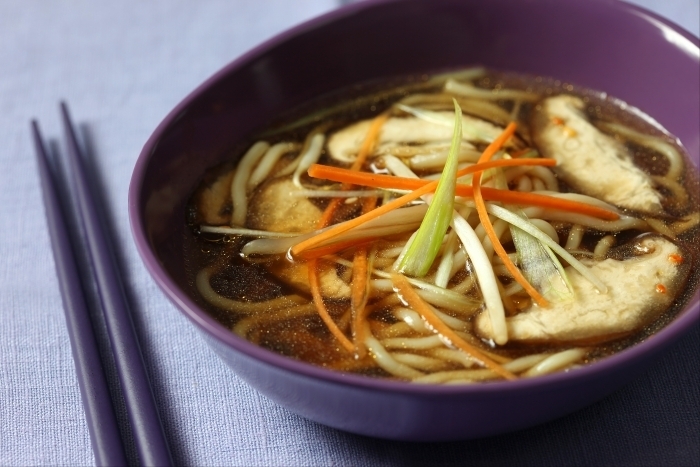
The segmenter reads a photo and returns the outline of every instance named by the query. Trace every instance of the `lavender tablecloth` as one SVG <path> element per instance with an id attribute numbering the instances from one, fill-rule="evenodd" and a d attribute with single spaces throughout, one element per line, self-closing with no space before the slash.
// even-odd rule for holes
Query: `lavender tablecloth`
<path id="1" fill-rule="evenodd" d="M 180 0 L 100 2 L 88 1 L 3 0 L 0 4 L 0 282 L 0 465 L 90 465 L 93 459 L 68 340 L 47 232 L 29 132 L 29 119 L 38 117 L 48 137 L 60 136 L 57 101 L 67 99 L 76 121 L 86 125 L 112 222 L 149 371 L 177 464 L 211 465 L 700 465 L 700 333 L 696 329 L 636 382 L 585 410 L 545 425 L 495 438 L 452 443 L 418 444 L 382 441 L 348 434 L 300 418 L 252 390 L 218 360 L 183 317 L 167 301 L 145 271 L 133 245 L 127 219 L 127 190 L 132 168 L 145 140 L 168 111 L 201 81 L 251 47 L 282 30 L 340 5 L 338 0 L 265 0 L 211 1 Z M 699 27 L 698 0 L 637 0 L 641 4 L 677 22 L 697 36 Z"/>

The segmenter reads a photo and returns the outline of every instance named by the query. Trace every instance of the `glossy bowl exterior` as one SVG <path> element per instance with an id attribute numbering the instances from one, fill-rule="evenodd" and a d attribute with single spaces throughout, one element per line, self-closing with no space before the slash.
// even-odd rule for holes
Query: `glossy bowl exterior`
<path id="1" fill-rule="evenodd" d="M 346 7 L 288 31 L 237 59 L 204 83 L 172 111 L 145 145 L 135 168 L 129 195 L 130 217 L 136 244 L 150 273 L 168 297 L 197 326 L 213 349 L 246 381 L 267 396 L 302 416 L 343 430 L 390 439 L 432 441 L 481 437 L 528 427 L 570 413 L 605 396 L 637 376 L 651 360 L 696 325 L 700 316 L 699 293 L 681 315 L 662 331 L 631 349 L 579 370 L 527 380 L 466 386 L 413 385 L 335 373 L 274 354 L 239 338 L 213 320 L 198 306 L 196 296 L 184 276 L 183 243 L 192 239 L 184 227 L 184 204 L 205 170 L 227 158 L 227 151 L 280 112 L 321 94 L 360 82 L 386 77 L 480 65 L 536 75 L 549 76 L 586 87 L 603 90 L 645 111 L 682 140 L 697 167 L 700 149 L 700 68 L 697 38 L 646 11 L 615 1 L 579 0 L 402 0 L 398 1 L 366 1 Z"/>

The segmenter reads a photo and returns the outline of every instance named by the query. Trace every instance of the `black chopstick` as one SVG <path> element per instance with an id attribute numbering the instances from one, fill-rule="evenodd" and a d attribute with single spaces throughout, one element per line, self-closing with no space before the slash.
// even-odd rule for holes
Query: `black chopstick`
<path id="1" fill-rule="evenodd" d="M 66 104 L 61 102 L 61 111 L 66 140 L 69 171 L 72 175 L 78 211 L 84 234 L 104 317 L 111 348 L 133 436 L 141 465 L 156 466 L 172 466 L 172 461 L 143 360 L 140 346 L 136 335 L 123 284 L 119 275 L 114 251 L 111 246 L 86 175 L 81 152 Z"/>
<path id="2" fill-rule="evenodd" d="M 67 327 L 75 366 L 96 464 L 100 466 L 127 465 L 127 462 L 102 363 L 100 359 L 98 346 L 90 319 L 74 253 L 70 240 L 64 213 L 58 200 L 59 194 L 49 164 L 37 121 L 32 121 L 32 129 L 47 221 L 64 308 Z"/>

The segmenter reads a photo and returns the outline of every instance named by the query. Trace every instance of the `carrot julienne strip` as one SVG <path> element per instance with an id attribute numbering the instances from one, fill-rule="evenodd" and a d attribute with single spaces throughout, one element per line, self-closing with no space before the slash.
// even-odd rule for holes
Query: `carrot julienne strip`
<path id="1" fill-rule="evenodd" d="M 353 324 L 354 330 L 355 351 L 360 359 L 361 358 L 367 355 L 367 348 L 365 342 L 368 336 L 371 332 L 369 324 L 367 321 L 367 316 L 369 315 L 370 309 L 366 304 L 356 311 Z"/>
<path id="2" fill-rule="evenodd" d="M 317 228 L 324 228 L 330 223 L 333 216 L 335 212 L 338 207 L 342 202 L 342 198 L 333 198 L 329 203 L 323 213 L 317 224 Z"/>
<path id="3" fill-rule="evenodd" d="M 357 249 L 353 258 L 353 273 L 351 285 L 351 311 L 353 318 L 353 323 L 352 327 L 353 331 L 354 348 L 359 357 L 363 357 L 365 353 L 364 340 L 364 333 L 360 331 L 366 327 L 361 324 L 364 322 L 364 311 L 369 293 L 368 286 L 369 282 L 368 273 L 368 255 L 367 246 L 362 246 Z"/>
<path id="4" fill-rule="evenodd" d="M 438 179 L 430 182 L 418 180 L 419 183 L 426 183 L 413 191 L 358 217 L 336 225 L 332 228 L 325 231 L 315 236 L 305 240 L 292 247 L 291 251 L 292 255 L 297 255 L 304 251 L 330 239 L 383 214 L 391 211 L 435 190 L 438 184 Z M 476 165 L 462 169 L 457 172 L 457 178 L 461 177 L 470 173 L 487 168 L 508 165 L 512 165 L 513 163 L 506 164 L 499 161 L 497 165 L 481 166 Z M 344 174 L 360 173 L 347 170 L 334 168 L 334 170 L 342 170 Z M 540 165 L 552 164 L 551 159 L 550 162 L 539 162 L 530 165 Z M 315 165 L 315 170 L 322 168 L 326 168 L 329 166 Z M 389 179 L 399 179 L 399 177 L 383 176 Z M 530 164 L 529 159 L 520 161 L 521 164 L 525 161 Z M 378 175 L 371 175 L 371 177 L 381 177 Z M 494 164 L 498 161 L 493 161 Z"/>
<path id="5" fill-rule="evenodd" d="M 360 148 L 358 154 L 349 171 L 356 172 L 360 170 L 366 159 L 373 149 L 379 136 L 379 132 L 381 127 L 388 117 L 388 113 L 384 113 L 377 116 L 372 122 L 364 141 Z M 329 204 L 324 211 L 321 218 L 318 223 L 319 228 L 325 227 L 330 221 L 337 208 L 343 200 L 339 198 L 334 198 Z M 352 188 L 351 183 L 343 183 L 342 190 L 348 190 Z"/>
<path id="6" fill-rule="evenodd" d="M 383 125 L 388 118 L 389 114 L 386 112 L 375 117 L 371 123 L 370 127 L 356 158 L 352 165 L 350 170 L 357 171 L 361 169 L 367 157 L 373 150 L 379 137 L 379 133 Z"/>
<path id="7" fill-rule="evenodd" d="M 355 351 L 360 358 L 364 356 L 366 352 L 364 344 L 366 335 L 365 332 L 369 327 L 364 325 L 366 304 L 369 296 L 369 282 L 371 272 L 369 268 L 368 250 L 367 245 L 361 245 L 355 252 L 353 259 L 353 272 L 351 286 L 351 312 L 353 316 L 353 323 L 352 327 L 353 331 Z M 363 203 L 363 214 L 376 208 L 377 198 L 367 198 Z"/>
<path id="8" fill-rule="evenodd" d="M 330 316 L 326 308 L 321 295 L 317 267 L 318 263 L 316 258 L 311 258 L 307 260 L 308 279 L 314 303 L 320 316 L 333 335 L 337 338 L 343 347 L 351 353 L 357 346 L 352 343 L 343 333 Z M 359 170 L 362 166 L 368 155 L 372 151 L 379 134 L 381 127 L 388 117 L 388 112 L 375 117 L 369 129 L 364 141 L 352 166 L 352 170 Z M 318 227 L 323 228 L 330 222 L 337 208 L 343 201 L 339 198 L 334 198 L 327 206 L 318 222 Z M 343 190 L 351 189 L 351 185 L 343 184 Z"/>
<path id="9" fill-rule="evenodd" d="M 327 310 L 320 292 L 319 278 L 317 269 L 318 265 L 318 261 L 316 258 L 307 260 L 307 264 L 309 285 L 311 290 L 313 301 L 321 318 L 334 336 L 347 351 L 353 352 L 354 346 L 352 342 L 346 337 L 333 320 Z"/>
<path id="10" fill-rule="evenodd" d="M 493 246 L 495 252 L 501 259 L 506 267 L 513 277 L 515 281 L 519 283 L 533 299 L 539 305 L 543 307 L 548 306 L 548 302 L 527 280 L 511 260 L 500 242 L 486 211 L 486 207 L 481 190 L 481 178 L 482 172 L 480 171 L 474 174 L 472 182 L 474 199 L 477 211 L 482 225 Z M 498 149 L 515 131 L 516 125 L 511 122 L 504 131 L 482 154 L 477 163 L 482 163 L 488 161 L 496 153 Z"/>
<path id="11" fill-rule="evenodd" d="M 479 349 L 465 341 L 460 337 L 439 318 L 434 312 L 431 306 L 420 297 L 411 286 L 406 277 L 400 274 L 394 273 L 391 276 L 391 280 L 401 296 L 414 311 L 418 312 L 435 331 L 451 341 L 452 344 L 480 362 L 486 367 L 508 380 L 515 380 L 518 376 L 507 370 L 487 356 Z"/>
<path id="12" fill-rule="evenodd" d="M 367 246 L 360 246 L 355 252 L 353 259 L 353 273 L 351 285 L 351 313 L 353 317 L 352 330 L 355 351 L 360 358 L 365 356 L 366 350 L 364 344 L 366 330 L 369 326 L 364 326 L 365 308 L 369 292 L 368 288 L 369 282 L 369 276 L 367 250 Z M 386 112 L 374 118 L 356 158 L 351 167 L 351 171 L 359 171 L 366 160 L 367 156 L 372 152 L 379 138 L 379 132 L 390 115 Z M 368 198 L 363 203 L 363 214 L 376 208 L 377 198 Z M 343 189 L 350 189 L 351 185 L 343 184 Z"/>
<path id="13" fill-rule="evenodd" d="M 481 193 L 484 199 L 491 201 L 497 201 L 509 204 L 535 206 L 577 213 L 586 215 L 604 220 L 614 221 L 621 217 L 616 212 L 590 204 L 534 193 L 503 190 L 485 187 L 481 187 Z M 465 189 L 462 191 L 458 185 L 457 193 L 461 196 L 469 196 L 473 197 L 473 189 L 467 191 L 468 186 L 462 185 Z"/>
<path id="14" fill-rule="evenodd" d="M 362 238 L 336 242 L 315 248 L 308 249 L 300 253 L 297 257 L 303 260 L 318 258 L 334 254 L 340 251 L 349 249 L 355 247 L 360 247 L 365 246 L 379 239 L 381 237 L 366 237 Z"/>
<path id="15" fill-rule="evenodd" d="M 437 181 L 433 181 L 417 189 L 412 192 L 402 196 L 367 213 L 334 226 L 320 233 L 297 244 L 291 248 L 291 253 L 295 256 L 308 249 L 320 244 L 368 221 L 376 218 L 384 214 L 400 207 L 424 195 L 433 191 L 437 185 Z"/>
<path id="16" fill-rule="evenodd" d="M 401 189 L 416 189 L 416 183 L 426 183 L 425 180 L 400 177 L 389 175 L 377 174 L 355 171 L 336 167 L 318 164 L 312 164 L 308 170 L 308 174 L 312 177 L 317 178 L 322 178 L 334 181 L 340 181 L 344 183 L 379 187 L 389 187 L 378 182 L 381 181 L 387 184 L 392 188 Z M 519 166 L 556 166 L 556 160 L 545 158 L 530 158 L 526 159 L 501 159 L 477 164 L 460 169 L 457 173 L 457 178 L 473 173 L 491 168 Z M 377 181 L 374 184 L 368 185 L 368 183 L 373 181 Z"/>
<path id="17" fill-rule="evenodd" d="M 585 203 L 538 194 L 482 187 L 481 191 L 484 199 L 512 204 L 537 206 L 579 213 L 606 220 L 618 220 L 620 215 L 607 209 Z M 415 190 L 429 183 L 430 181 L 378 174 L 371 174 L 363 172 L 351 172 L 347 169 L 315 164 L 309 168 L 309 175 L 315 178 L 320 178 L 333 181 L 386 189 L 400 189 Z M 516 165 L 551 165 L 551 159 L 523 159 L 521 160 L 501 160 L 491 161 L 479 166 L 485 169 L 490 168 Z M 473 197 L 473 186 L 458 184 L 456 190 L 457 195 L 467 197 Z"/>

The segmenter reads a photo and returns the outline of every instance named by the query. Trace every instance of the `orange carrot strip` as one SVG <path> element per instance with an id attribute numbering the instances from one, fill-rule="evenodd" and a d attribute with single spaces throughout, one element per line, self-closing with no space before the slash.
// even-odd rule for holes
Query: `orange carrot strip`
<path id="1" fill-rule="evenodd" d="M 481 189 L 484 199 L 512 204 L 536 206 L 578 213 L 606 220 L 618 220 L 620 215 L 607 209 L 585 203 L 538 194 L 483 187 Z M 321 178 L 333 181 L 342 182 L 348 181 L 357 185 L 388 189 L 401 189 L 414 190 L 421 187 L 430 182 L 419 179 L 412 179 L 387 175 L 351 172 L 346 169 L 314 164 L 309 170 L 309 175 L 315 178 Z M 456 190 L 457 195 L 465 197 L 473 197 L 473 186 L 458 184 Z M 507 162 L 511 165 L 528 161 L 528 165 L 547 165 L 545 164 L 530 164 L 529 161 L 551 161 L 551 159 L 524 159 L 519 161 L 507 160 L 488 161 L 488 164 L 503 163 Z M 486 168 L 496 167 L 496 165 L 491 165 Z M 485 163 L 482 167 L 486 167 Z"/>
<path id="2" fill-rule="evenodd" d="M 511 380 L 517 379 L 516 375 L 507 370 L 484 354 L 481 350 L 462 339 L 435 314 L 431 306 L 427 303 L 418 295 L 410 284 L 406 277 L 400 274 L 394 273 L 391 276 L 392 282 L 397 289 L 402 299 L 406 301 L 413 310 L 419 313 L 434 330 L 448 339 L 455 346 L 479 361 L 485 366 L 506 379 Z"/>
<path id="3" fill-rule="evenodd" d="M 435 190 L 438 182 L 437 180 L 428 183 L 412 192 L 402 196 L 367 213 L 334 226 L 320 233 L 297 244 L 291 249 L 291 253 L 295 256 L 306 250 L 322 243 L 366 222 L 402 206 L 422 196 Z"/>
<path id="4" fill-rule="evenodd" d="M 369 283 L 371 272 L 369 268 L 368 253 L 368 249 L 366 245 L 362 245 L 355 252 L 353 260 L 353 273 L 351 287 L 351 310 L 353 317 L 353 331 L 355 350 L 360 358 L 365 355 L 366 349 L 364 345 L 365 337 L 365 331 L 368 326 L 364 326 L 365 314 L 364 312 L 369 294 Z M 363 201 L 363 213 L 369 212 L 376 208 L 377 198 L 368 198 Z"/>
<path id="5" fill-rule="evenodd" d="M 497 201 L 509 204 L 535 206 L 565 211 L 578 213 L 605 220 L 615 220 L 619 219 L 619 214 L 604 208 L 589 204 L 561 198 L 533 193 L 497 189 L 485 187 L 481 187 L 481 193 L 484 198 L 490 201 Z M 473 196 L 473 188 L 463 185 L 458 185 L 456 192 L 461 196 Z"/>
<path id="6" fill-rule="evenodd" d="M 327 310 L 323 301 L 320 291 L 319 279 L 317 271 L 317 259 L 311 259 L 307 261 L 308 274 L 308 278 L 313 300 L 314 303 L 321 318 L 331 332 L 338 340 L 345 349 L 350 352 L 353 352 L 354 346 L 352 342 L 346 337 L 333 320 Z"/>
<path id="7" fill-rule="evenodd" d="M 343 347 L 350 352 L 353 352 L 354 346 L 344 334 L 330 316 L 326 308 L 321 295 L 317 267 L 317 259 L 311 258 L 306 261 L 309 285 L 311 290 L 313 301 L 319 315 L 333 335 L 337 338 Z M 323 228 L 330 220 L 340 200 L 336 198 L 331 201 L 324 211 L 318 222 L 318 227 Z"/>
<path id="8" fill-rule="evenodd" d="M 353 277 L 351 285 L 352 289 L 351 300 L 351 305 L 354 312 L 355 312 L 365 305 L 367 296 L 367 271 L 368 267 L 367 248 L 366 246 L 360 246 L 355 253 L 353 260 Z"/>
<path id="9" fill-rule="evenodd" d="M 404 205 L 418 198 L 423 195 L 434 191 L 439 181 L 436 180 L 431 182 L 421 181 L 425 184 L 411 192 L 358 217 L 339 224 L 328 230 L 295 245 L 291 250 L 292 254 L 296 255 L 325 241 L 343 233 L 352 228 L 362 224 L 367 221 L 373 219 Z M 509 165 L 514 165 L 511 162 L 499 161 L 497 165 L 482 166 L 473 166 L 462 169 L 457 172 L 457 178 L 485 168 Z M 317 170 L 331 167 L 315 164 L 308 170 L 311 177 L 311 169 Z M 344 174 L 359 173 L 344 169 L 332 168 L 336 171 L 343 171 Z M 531 165 L 541 165 L 552 164 L 552 162 L 539 162 Z M 392 179 L 397 179 L 400 177 L 382 176 Z M 330 217 L 325 212 L 323 217 Z M 371 177 L 381 177 L 378 175 L 371 175 Z M 519 162 L 529 161 L 529 159 L 525 159 Z"/>
<path id="10" fill-rule="evenodd" d="M 298 258 L 304 260 L 308 259 L 319 258 L 337 253 L 337 252 L 355 247 L 360 247 L 371 243 L 379 239 L 381 237 L 364 237 L 366 238 L 361 238 L 344 241 L 336 242 L 319 247 L 306 250 L 297 255 Z"/>
<path id="11" fill-rule="evenodd" d="M 351 286 L 351 312 L 353 316 L 353 331 L 355 351 L 360 358 L 364 356 L 367 351 L 364 345 L 364 334 L 366 326 L 362 325 L 364 318 L 364 312 L 368 294 L 369 277 L 367 251 L 367 247 L 361 246 L 356 250 L 353 260 L 353 274 Z M 350 169 L 352 171 L 360 171 L 368 155 L 372 153 L 379 138 L 379 132 L 390 115 L 386 112 L 374 118 L 356 158 Z M 363 203 L 363 214 L 372 210 L 376 207 L 377 198 L 368 198 Z M 350 189 L 351 185 L 345 183 L 342 189 Z"/>
<path id="12" fill-rule="evenodd" d="M 353 321 L 352 325 L 354 346 L 355 351 L 360 358 L 364 356 L 366 352 L 364 344 L 365 333 L 361 331 L 368 327 L 363 325 L 365 318 L 365 309 L 369 292 L 368 288 L 369 280 L 368 274 L 371 274 L 368 268 L 368 251 L 367 246 L 361 246 L 356 251 L 353 260 L 353 273 L 351 285 L 351 312 L 353 317 Z"/>
<path id="13" fill-rule="evenodd" d="M 507 253 L 500 242 L 487 213 L 486 207 L 481 190 L 481 180 L 482 172 L 476 172 L 473 177 L 472 183 L 473 189 L 473 195 L 477 211 L 482 225 L 492 244 L 494 250 L 501 259 L 506 267 L 513 277 L 538 304 L 543 307 L 549 306 L 547 300 L 534 288 L 510 259 Z M 511 122 L 504 131 L 494 142 L 490 144 L 478 160 L 478 164 L 488 161 L 514 132 L 516 125 Z"/>
<path id="14" fill-rule="evenodd" d="M 487 147 L 482 153 L 476 164 L 483 163 L 490 160 L 510 138 L 514 134 L 517 127 L 516 122 L 510 122 L 507 126 Z"/>
<path id="15" fill-rule="evenodd" d="M 321 295 L 317 267 L 317 261 L 314 257 L 307 260 L 308 279 L 311 290 L 314 303 L 320 316 L 331 332 L 340 342 L 343 347 L 351 353 L 356 347 L 344 334 L 330 316 L 326 308 Z M 352 170 L 359 170 L 362 166 L 368 155 L 373 149 L 381 127 L 388 117 L 387 112 L 376 117 L 372 123 L 358 154 L 356 159 L 352 166 Z M 337 208 L 343 201 L 338 198 L 334 198 L 327 206 L 318 222 L 318 227 L 323 228 L 330 222 Z M 350 189 L 349 186 L 344 185 L 342 189 Z"/>
<path id="16" fill-rule="evenodd" d="M 333 198 L 327 206 L 317 224 L 317 228 L 323 228 L 329 224 L 337 208 L 342 202 L 342 198 Z"/>
<path id="17" fill-rule="evenodd" d="M 330 316 L 326 308 L 321 295 L 317 268 L 318 263 L 316 258 L 310 258 L 306 260 L 309 286 L 310 286 L 313 301 L 319 315 L 331 332 L 348 352 L 353 352 L 354 348 L 353 344 L 344 334 Z M 323 228 L 328 224 L 341 200 L 335 197 L 327 206 L 317 224 L 318 228 Z"/>
<path id="18" fill-rule="evenodd" d="M 355 351 L 360 358 L 366 356 L 367 350 L 365 342 L 371 327 L 366 323 L 370 308 L 365 305 L 357 310 L 354 319 L 354 333 Z"/>
<path id="19" fill-rule="evenodd" d="M 372 122 L 365 138 L 356 158 L 349 171 L 356 172 L 360 170 L 366 159 L 373 149 L 376 143 L 381 127 L 388 117 L 388 113 L 384 113 L 377 116 Z M 321 218 L 318 223 L 318 227 L 322 228 L 329 224 L 331 219 L 337 208 L 343 200 L 339 198 L 334 198 L 329 204 L 324 211 Z M 342 190 L 348 190 L 352 188 L 352 185 L 348 183 L 343 183 Z"/>
<path id="20" fill-rule="evenodd" d="M 309 177 L 320 178 L 352 184 L 383 187 L 378 181 L 383 181 L 387 183 L 392 183 L 391 188 L 402 189 L 416 189 L 416 181 L 422 182 L 420 179 L 413 179 L 380 174 L 374 174 L 356 171 L 330 166 L 318 164 L 312 164 L 308 170 Z M 556 160 L 541 158 L 536 159 L 502 159 L 491 161 L 466 167 L 457 172 L 458 178 L 468 174 L 492 168 L 518 166 L 556 166 Z M 370 181 L 376 181 L 377 184 L 367 185 Z"/>
<path id="21" fill-rule="evenodd" d="M 372 122 L 357 156 L 350 169 L 350 170 L 357 171 L 361 169 L 368 155 L 371 154 L 378 139 L 381 128 L 389 116 L 386 112 L 375 117 Z"/>

